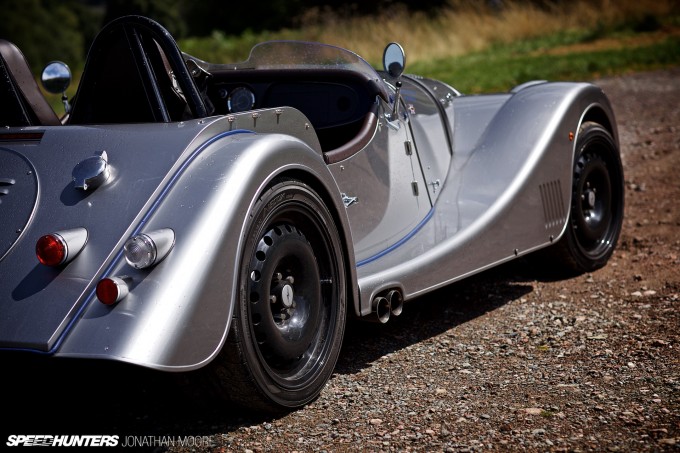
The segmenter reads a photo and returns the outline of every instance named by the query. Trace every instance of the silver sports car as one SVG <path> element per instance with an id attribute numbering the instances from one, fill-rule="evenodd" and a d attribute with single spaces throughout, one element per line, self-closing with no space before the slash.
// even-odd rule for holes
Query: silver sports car
<path id="1" fill-rule="evenodd" d="M 68 114 L 60 119 L 44 99 L 19 48 L 4 40 L 0 44 L 0 349 L 53 356 L 113 360 L 186 375 L 232 401 L 268 411 L 296 408 L 316 398 L 334 371 L 348 317 L 385 322 L 401 313 L 404 302 L 493 266 L 530 254 L 553 269 L 579 273 L 603 267 L 612 254 L 622 226 L 624 183 L 616 124 L 610 103 L 600 88 L 586 83 L 528 82 L 502 94 L 467 96 L 440 81 L 404 74 L 405 58 L 402 46 L 391 42 L 384 51 L 384 70 L 377 71 L 357 54 L 334 46 L 304 42 L 267 42 L 254 47 L 247 62 L 214 65 L 181 52 L 170 34 L 157 21 L 130 15 L 107 24 L 93 42 L 76 95 L 66 103 Z M 54 61 L 42 73 L 46 90 L 63 93 L 71 77 L 66 65 Z"/>

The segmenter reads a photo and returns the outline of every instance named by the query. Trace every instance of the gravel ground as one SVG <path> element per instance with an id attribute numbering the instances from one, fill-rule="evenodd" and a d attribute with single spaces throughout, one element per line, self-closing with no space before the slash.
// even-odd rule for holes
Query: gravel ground
<path id="1" fill-rule="evenodd" d="M 551 451 L 680 451 L 680 217 L 680 183 L 675 169 L 680 168 L 680 72 L 680 68 L 597 81 L 612 100 L 619 125 L 626 176 L 626 214 L 620 243 L 610 263 L 600 271 L 564 280 L 543 278 L 523 259 L 453 285 L 406 305 L 403 315 L 386 325 L 351 323 L 335 373 L 319 399 L 303 409 L 277 418 L 248 416 L 228 408 L 217 410 L 198 407 L 175 393 L 166 378 L 140 370 L 78 364 L 74 366 L 53 365 L 54 369 L 36 376 L 32 362 L 19 364 L 27 373 L 5 386 L 6 398 L 20 396 L 26 403 L 11 405 L 11 420 L 2 428 L 10 433 L 69 434 L 99 433 L 146 439 L 160 451 L 262 452 L 267 451 L 451 451 L 508 450 Z M 160 435 L 176 440 L 195 435 L 195 447 L 169 446 Z M 75 415 L 61 416 L 63 405 L 68 405 Z"/>

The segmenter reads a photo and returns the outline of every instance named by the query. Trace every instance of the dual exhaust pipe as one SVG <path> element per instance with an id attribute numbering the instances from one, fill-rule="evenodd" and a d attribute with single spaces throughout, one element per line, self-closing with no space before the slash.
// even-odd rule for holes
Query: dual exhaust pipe
<path id="1" fill-rule="evenodd" d="M 403 310 L 403 296 L 399 290 L 389 290 L 382 293 L 375 297 L 372 302 L 372 312 L 371 319 L 384 324 L 388 322 L 391 316 L 399 316 Z"/>

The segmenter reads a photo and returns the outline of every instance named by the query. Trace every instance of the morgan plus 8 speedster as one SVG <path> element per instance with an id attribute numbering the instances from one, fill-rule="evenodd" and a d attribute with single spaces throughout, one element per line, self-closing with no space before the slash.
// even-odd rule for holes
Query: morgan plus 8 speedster
<path id="1" fill-rule="evenodd" d="M 348 316 L 382 322 L 400 314 L 405 301 L 518 257 L 539 255 L 551 267 L 578 273 L 605 266 L 617 242 L 623 218 L 623 177 L 617 129 L 610 103 L 600 88 L 587 83 L 528 82 L 502 94 L 467 96 L 439 81 L 404 74 L 404 49 L 392 42 L 384 51 L 384 70 L 377 71 L 357 54 L 334 46 L 303 42 L 266 42 L 253 48 L 247 62 L 214 65 L 181 52 L 171 35 L 157 21 L 129 15 L 107 24 L 92 43 L 77 92 L 65 117 L 59 118 L 41 93 L 18 47 L 0 40 L 0 349 L 63 357 L 121 361 L 154 369 L 201 376 L 196 381 L 233 401 L 268 412 L 299 407 L 315 399 L 333 373 Z M 71 76 L 66 65 L 55 61 L 42 74 L 46 89 L 62 93 Z"/>

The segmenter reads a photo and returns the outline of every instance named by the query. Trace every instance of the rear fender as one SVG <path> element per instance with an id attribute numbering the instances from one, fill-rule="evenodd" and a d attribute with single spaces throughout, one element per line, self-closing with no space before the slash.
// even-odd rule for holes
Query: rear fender
<path id="1" fill-rule="evenodd" d="M 103 276 L 128 276 L 131 282 L 129 295 L 113 307 L 103 306 L 92 293 L 87 302 L 87 308 L 59 349 L 56 355 L 115 359 L 153 368 L 179 371 L 197 368 L 209 362 L 219 351 L 226 337 L 238 292 L 238 270 L 247 217 L 259 195 L 272 180 L 283 174 L 296 174 L 324 190 L 333 204 L 329 207 L 340 220 L 340 228 L 350 249 L 346 251 L 348 260 L 354 268 L 348 224 L 335 184 L 323 161 L 321 154 L 298 139 L 286 135 L 243 133 L 230 136 L 228 140 L 215 140 L 199 152 L 179 173 L 134 232 L 147 232 L 162 228 L 173 228 L 176 236 L 175 246 L 165 260 L 150 270 L 136 270 L 129 266 L 120 252 Z"/>

